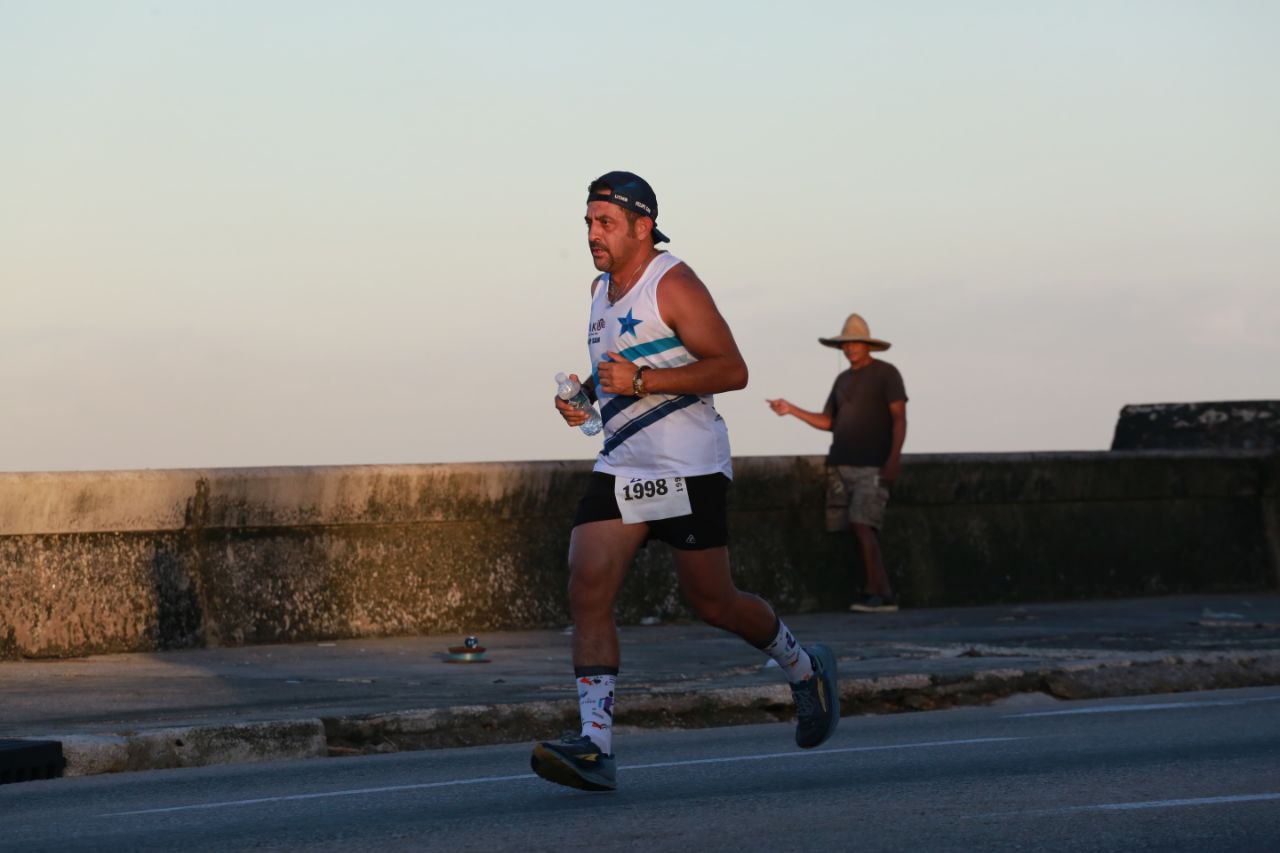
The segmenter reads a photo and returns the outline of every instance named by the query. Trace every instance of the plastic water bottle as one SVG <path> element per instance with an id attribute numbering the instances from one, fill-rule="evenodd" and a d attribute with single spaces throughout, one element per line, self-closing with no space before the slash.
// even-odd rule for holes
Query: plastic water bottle
<path id="1" fill-rule="evenodd" d="M 579 427 L 583 433 L 590 436 L 596 435 L 601 430 L 603 425 L 600 415 L 585 392 L 581 388 L 580 383 L 561 372 L 556 374 L 555 379 L 557 386 L 557 396 L 571 405 L 589 413 L 590 418 Z"/>

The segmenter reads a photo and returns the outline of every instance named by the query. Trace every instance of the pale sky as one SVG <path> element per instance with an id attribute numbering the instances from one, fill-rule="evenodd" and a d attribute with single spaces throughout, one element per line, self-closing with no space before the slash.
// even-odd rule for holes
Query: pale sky
<path id="1" fill-rule="evenodd" d="M 747 389 L 717 397 L 737 455 L 824 454 L 830 436 L 767 410 L 768 396 L 819 409 L 843 361 L 815 339 L 836 334 L 850 311 L 863 313 L 906 379 L 910 452 L 1105 449 L 1124 403 L 1280 398 L 1280 2 L 941 0 L 937 2 L 320 2 L 0 0 L 0 471 L 590 459 L 599 443 L 565 426 L 551 407 L 555 372 L 588 370 L 585 337 L 591 267 L 582 220 L 588 181 L 610 169 L 637 171 L 654 185 L 670 250 L 700 273 L 732 327 L 752 373 Z"/>

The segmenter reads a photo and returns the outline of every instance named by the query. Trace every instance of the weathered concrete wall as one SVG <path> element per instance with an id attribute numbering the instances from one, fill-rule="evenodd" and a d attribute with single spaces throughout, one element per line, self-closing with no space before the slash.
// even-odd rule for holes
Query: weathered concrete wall
<path id="1" fill-rule="evenodd" d="M 904 588 L 920 603 L 966 603 L 1276 587 L 1275 540 L 1268 529 L 1268 503 L 1276 491 L 1275 455 L 1242 451 L 1127 452 L 915 457 L 910 477 L 904 476 L 884 538 L 887 552 L 903 554 Z"/>
<path id="2" fill-rule="evenodd" d="M 0 475 L 0 654 L 53 655 L 422 632 L 563 623 L 564 553 L 573 497 L 585 481 L 586 467 L 580 464 L 536 463 L 512 465 L 455 465 Z"/>
<path id="3" fill-rule="evenodd" d="M 569 620 L 564 592 L 569 522 L 589 472 L 588 463 L 543 463 L 22 474 L 0 474 L 0 657 L 51 656 L 346 637 L 564 626 Z M 906 601 L 919 605 L 1275 587 L 1280 553 L 1276 454 L 1231 451 L 908 456 L 883 535 L 888 561 Z M 739 458 L 731 503 L 732 550 L 738 582 L 790 611 L 844 607 L 857 554 L 849 537 L 822 533 L 823 470 L 821 457 Z M 618 612 L 625 623 L 650 615 L 685 616 L 665 545 L 644 550 L 624 587 Z"/>
<path id="4" fill-rule="evenodd" d="M 1121 409 L 1112 443 L 1112 450 L 1160 449 L 1227 448 L 1258 450 L 1280 448 L 1280 401 L 1232 401 L 1222 402 L 1169 403 L 1127 405 Z"/>
<path id="5" fill-rule="evenodd" d="M 1275 453 L 1264 462 L 1263 489 L 1261 508 L 1266 546 L 1268 553 L 1268 561 L 1272 569 L 1271 584 L 1273 588 L 1280 588 L 1280 453 Z"/>

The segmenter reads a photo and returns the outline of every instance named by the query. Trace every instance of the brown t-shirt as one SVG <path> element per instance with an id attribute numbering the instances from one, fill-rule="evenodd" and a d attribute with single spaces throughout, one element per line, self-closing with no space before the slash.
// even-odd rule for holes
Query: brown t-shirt
<path id="1" fill-rule="evenodd" d="M 859 370 L 848 369 L 837 376 L 823 412 L 832 416 L 833 440 L 827 459 L 827 465 L 882 466 L 887 462 L 892 446 L 892 420 L 889 403 L 908 400 L 900 372 L 892 364 L 874 359 L 870 364 Z"/>

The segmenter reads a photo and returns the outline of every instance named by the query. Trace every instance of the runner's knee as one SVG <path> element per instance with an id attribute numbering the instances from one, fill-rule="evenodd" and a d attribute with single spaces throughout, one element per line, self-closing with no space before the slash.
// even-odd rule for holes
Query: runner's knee
<path id="1" fill-rule="evenodd" d="M 570 604 L 576 610 L 583 609 L 606 608 L 611 605 L 615 592 L 614 574 L 606 567 L 589 568 L 571 565 L 567 588 Z"/>
<path id="2" fill-rule="evenodd" d="M 737 606 L 737 593 L 733 595 L 725 595 L 712 598 L 695 599 L 690 602 L 701 620 L 712 627 L 725 628 L 733 623 L 733 615 Z"/>

